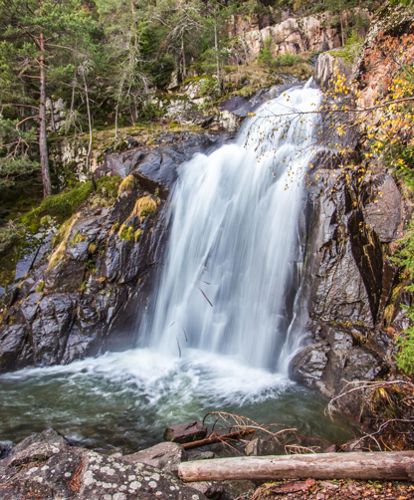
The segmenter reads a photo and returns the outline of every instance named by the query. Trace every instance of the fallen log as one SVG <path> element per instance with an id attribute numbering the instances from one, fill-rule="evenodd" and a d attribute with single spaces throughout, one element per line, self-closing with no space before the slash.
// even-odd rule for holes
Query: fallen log
<path id="1" fill-rule="evenodd" d="M 248 457 L 237 457 L 184 462 L 179 465 L 178 472 L 179 477 L 185 482 L 219 480 L 268 480 L 291 479 L 350 479 L 373 480 L 397 480 L 414 481 L 414 451 L 403 451 L 399 452 L 365 452 L 333 453 Z"/>
<path id="2" fill-rule="evenodd" d="M 204 446 L 225 441 L 234 440 L 238 440 L 255 432 L 255 429 L 246 429 L 226 434 L 221 434 L 214 432 L 207 437 L 203 439 L 182 444 L 183 449 L 190 449 Z"/>

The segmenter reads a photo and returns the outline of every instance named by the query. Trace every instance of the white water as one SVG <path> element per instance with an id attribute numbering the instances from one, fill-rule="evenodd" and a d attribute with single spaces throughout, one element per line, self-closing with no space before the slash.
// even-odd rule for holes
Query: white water
<path id="1" fill-rule="evenodd" d="M 304 175 L 316 151 L 316 130 L 319 123 L 318 113 L 305 113 L 319 108 L 321 92 L 307 85 L 283 93 L 280 97 L 262 105 L 243 127 L 235 143 L 223 146 L 208 156 L 199 154 L 180 168 L 179 177 L 172 196 L 169 211 L 171 230 L 162 275 L 156 291 L 154 306 L 150 308 L 145 327 L 146 344 L 171 356 L 184 355 L 187 348 L 196 348 L 204 351 L 232 355 L 245 365 L 273 371 L 286 371 L 288 359 L 297 343 L 291 333 L 293 322 L 299 310 L 295 300 L 299 286 L 300 265 L 303 260 L 301 240 L 300 216 L 304 208 Z M 306 114 L 290 113 L 293 109 Z"/>

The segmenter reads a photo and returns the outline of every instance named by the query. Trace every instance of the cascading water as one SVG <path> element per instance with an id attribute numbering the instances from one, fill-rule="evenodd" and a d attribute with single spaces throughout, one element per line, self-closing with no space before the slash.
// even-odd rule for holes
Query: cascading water
<path id="1" fill-rule="evenodd" d="M 207 156 L 200 154 L 180 168 L 178 181 L 169 202 L 170 234 L 164 265 L 152 304 L 140 329 L 141 347 L 78 361 L 66 366 L 28 369 L 0 376 L 0 439 L 21 439 L 31 432 L 53 426 L 67 436 L 92 446 L 115 445 L 132 451 L 158 441 L 166 424 L 202 417 L 210 409 L 224 409 L 255 418 L 263 423 L 276 421 L 288 427 L 297 427 L 305 434 L 318 434 L 334 440 L 340 430 L 323 416 L 324 401 L 291 383 L 286 376 L 286 366 L 298 340 L 297 317 L 301 316 L 300 270 L 303 259 L 303 217 L 305 194 L 305 172 L 317 150 L 318 113 L 310 113 L 319 107 L 321 96 L 318 90 L 306 85 L 286 92 L 276 99 L 266 103 L 246 122 L 234 144 L 226 145 Z"/>
<path id="2" fill-rule="evenodd" d="M 292 89 L 260 107 L 252 118 L 245 123 L 235 143 L 223 146 L 208 156 L 199 154 L 181 167 L 170 205 L 171 230 L 163 272 L 155 296 L 155 303 L 147 319 L 145 342 L 152 347 L 171 354 L 181 353 L 186 347 L 233 355 L 245 364 L 275 371 L 286 367 L 285 360 L 292 348 L 292 342 L 286 337 L 295 314 L 294 299 L 298 284 L 296 279 L 302 258 L 300 215 L 304 208 L 304 174 L 316 151 L 316 132 L 319 119 L 317 113 L 308 113 L 318 109 L 322 94 L 308 83 L 305 87 Z"/>

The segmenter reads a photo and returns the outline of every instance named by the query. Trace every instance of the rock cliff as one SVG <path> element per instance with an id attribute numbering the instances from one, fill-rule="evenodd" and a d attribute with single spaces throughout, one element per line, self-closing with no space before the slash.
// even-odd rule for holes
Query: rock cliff
<path id="1" fill-rule="evenodd" d="M 398 239 L 402 238 L 411 214 L 411 204 L 399 182 L 385 164 L 363 159 L 364 143 L 357 131 L 353 138 L 345 138 L 353 151 L 353 160 L 365 165 L 363 178 L 343 173 L 343 164 L 351 159 L 341 157 L 337 152 L 327 156 L 312 175 L 317 176 L 316 189 L 311 189 L 310 199 L 311 215 L 306 268 L 309 298 L 308 344 L 292 359 L 291 370 L 293 377 L 308 386 L 316 388 L 331 397 L 339 392 L 349 380 L 372 380 L 392 369 L 394 339 L 388 332 L 401 330 L 401 310 L 395 306 L 399 280 L 398 270 L 390 259 Z M 349 81 L 359 88 L 357 104 L 360 108 L 372 106 L 375 99 L 386 95 L 389 83 L 398 70 L 393 53 L 398 47 L 414 58 L 412 39 L 414 26 L 413 14 L 401 8 L 390 15 L 381 14 L 375 21 L 364 45 L 361 57 L 347 72 Z M 317 80 L 326 88 L 338 68 L 346 72 L 346 65 L 331 54 L 322 54 L 317 65 Z M 366 116 L 374 123 L 382 109 Z M 394 314 L 388 315 L 391 306 Z"/>

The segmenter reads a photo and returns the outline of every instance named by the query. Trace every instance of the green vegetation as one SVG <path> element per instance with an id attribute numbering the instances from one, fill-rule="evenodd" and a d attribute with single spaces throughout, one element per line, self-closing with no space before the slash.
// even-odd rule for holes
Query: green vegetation
<path id="1" fill-rule="evenodd" d="M 273 63 L 276 67 L 293 66 L 300 63 L 304 62 L 303 58 L 299 55 L 295 54 L 290 54 L 286 53 L 288 54 L 282 54 L 275 57 Z"/>
<path id="2" fill-rule="evenodd" d="M 119 185 L 118 190 L 118 196 L 120 196 L 125 193 L 130 193 L 134 190 L 136 182 L 135 179 L 136 178 L 132 175 L 127 175 L 122 181 Z"/>
<path id="3" fill-rule="evenodd" d="M 349 36 L 346 41 L 344 46 L 340 49 L 335 50 L 330 53 L 337 57 L 341 57 L 346 62 L 352 64 L 356 59 L 361 52 L 362 47 L 363 43 L 363 39 L 357 31 L 353 31 Z"/>
<path id="4" fill-rule="evenodd" d="M 71 216 L 89 196 L 93 190 L 92 182 L 86 182 L 80 184 L 73 188 L 64 191 L 58 194 L 49 196 L 44 199 L 39 206 L 22 216 L 21 221 L 31 232 L 35 232 L 39 230 L 42 218 L 49 216 L 55 219 L 59 224 Z"/>
<path id="5" fill-rule="evenodd" d="M 405 286 L 406 292 L 414 293 L 414 285 L 412 284 L 414 280 L 414 222 L 412 222 L 410 228 L 402 241 L 393 261 L 402 268 L 402 277 L 405 283 L 411 283 Z M 412 325 L 406 329 L 397 341 L 399 347 L 396 359 L 398 367 L 410 375 L 414 375 L 414 305 L 411 304 L 406 307 L 406 313 Z"/>
<path id="6" fill-rule="evenodd" d="M 135 230 L 133 226 L 132 225 L 122 224 L 120 227 L 118 234 L 119 238 L 125 241 L 131 241 L 131 242 L 135 240 Z"/>
<path id="7" fill-rule="evenodd" d="M 47 197 L 40 203 L 40 205 L 21 217 L 21 222 L 29 231 L 34 232 L 38 231 L 44 218 L 48 216 L 53 218 L 59 225 L 75 213 L 84 202 L 93 194 L 99 200 L 100 197 L 113 199 L 117 195 L 120 178 L 115 176 L 110 177 L 102 177 L 96 181 L 97 187 L 96 193 L 94 193 L 92 181 L 81 183 L 72 188 L 65 190 L 58 194 Z"/>

